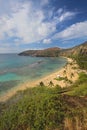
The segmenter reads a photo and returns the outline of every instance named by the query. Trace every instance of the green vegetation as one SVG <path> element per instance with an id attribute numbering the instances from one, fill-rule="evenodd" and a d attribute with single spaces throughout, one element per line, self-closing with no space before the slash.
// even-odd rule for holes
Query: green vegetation
<path id="1" fill-rule="evenodd" d="M 53 82 L 51 81 L 50 80 L 49 85 L 50 87 L 54 86 Z"/>
<path id="2" fill-rule="evenodd" d="M 77 97 L 77 96 L 82 95 L 87 95 L 87 89 L 86 85 L 87 81 L 87 75 L 83 73 L 81 73 L 78 81 L 70 88 L 62 88 L 58 85 L 55 86 L 55 88 L 49 88 L 45 86 L 43 82 L 41 82 L 39 86 L 34 88 L 30 88 L 24 91 L 21 91 L 17 93 L 14 97 L 8 100 L 8 102 L 4 103 L 1 104 L 0 109 L 0 130 L 56 130 L 62 130 L 66 127 L 64 122 L 67 118 L 73 121 L 74 120 L 76 119 L 83 124 L 82 128 L 87 128 L 84 123 L 84 120 L 87 118 L 85 114 L 87 111 L 87 101 L 84 100 L 84 98 Z M 53 85 L 51 81 L 49 85 Z M 74 95 L 72 96 L 68 96 L 69 95 Z M 81 89 L 81 85 L 82 83 L 82 87 Z M 74 124 L 76 122 L 75 120 Z M 75 125 L 73 124 L 72 124 L 73 126 Z M 79 91 L 76 90 L 78 89 Z M 84 82 L 85 80 L 85 84 Z"/>
<path id="3" fill-rule="evenodd" d="M 9 108 L 6 108 L 2 110 L 0 120 L 0 130 L 28 130 L 26 129 L 33 130 L 39 130 L 52 129 L 59 128 L 63 127 L 60 125 L 63 123 L 64 117 L 64 112 L 66 107 L 65 103 L 60 95 L 57 94 L 58 87 L 55 88 L 57 89 L 47 89 L 44 85 L 43 87 L 39 87 L 30 89 L 28 89 L 25 91 L 19 93 L 14 97 L 16 101 L 21 94 L 21 99 L 20 99 L 15 103 L 11 104 Z M 7 101 L 10 102 L 12 101 Z"/>
<path id="4" fill-rule="evenodd" d="M 63 77 L 59 77 L 54 79 L 58 81 L 64 80 L 62 81 L 67 82 L 71 84 L 72 84 L 72 81 L 67 78 L 67 76 Z M 72 72 L 71 74 L 72 78 L 74 75 Z"/>
<path id="5" fill-rule="evenodd" d="M 42 88 L 44 85 L 44 84 L 41 80 L 40 85 Z"/>
<path id="6" fill-rule="evenodd" d="M 74 85 L 70 88 L 72 88 L 71 91 L 70 90 L 67 94 L 75 96 L 87 96 L 87 74 L 83 73 L 80 73 L 79 76 L 79 78 L 77 82 L 73 84 Z"/>
<path id="7" fill-rule="evenodd" d="M 70 57 L 73 58 L 75 60 L 76 60 L 77 63 L 81 69 L 83 69 L 87 70 L 87 55 L 82 55 L 78 54 L 80 55 Z"/>
<path id="8" fill-rule="evenodd" d="M 68 80 L 67 76 L 63 77 L 59 77 L 54 79 L 59 81 L 63 80 L 68 81 Z"/>
<path id="9" fill-rule="evenodd" d="M 63 77 L 59 77 L 57 78 L 54 79 L 60 81 L 62 80 L 65 80 L 67 78 Z"/>
<path id="10" fill-rule="evenodd" d="M 79 65 L 81 69 L 86 69 L 87 71 L 87 55 L 79 56 L 81 55 L 79 55 L 76 60 L 77 60 L 77 62 Z"/>

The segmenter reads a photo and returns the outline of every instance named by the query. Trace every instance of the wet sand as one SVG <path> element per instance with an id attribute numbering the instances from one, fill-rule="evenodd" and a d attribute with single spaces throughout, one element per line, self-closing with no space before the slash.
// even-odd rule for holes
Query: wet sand
<path id="1" fill-rule="evenodd" d="M 41 78 L 40 80 L 26 82 L 21 85 L 20 85 L 9 91 L 5 94 L 2 96 L 0 96 L 0 102 L 3 101 L 5 101 L 10 98 L 15 94 L 16 94 L 17 91 L 24 90 L 31 87 L 36 87 L 34 86 L 40 85 L 38 84 L 42 81 L 46 86 L 49 86 L 50 81 L 53 81 L 51 82 L 55 85 L 53 86 L 58 85 L 60 85 L 62 87 L 67 87 L 71 85 L 68 81 L 67 83 L 65 80 L 58 81 L 60 80 L 56 80 L 56 78 L 61 77 L 67 77 L 67 79 L 71 81 L 73 84 L 78 78 L 78 69 L 79 71 L 78 66 L 76 63 L 76 62 L 69 58 L 67 58 L 68 62 L 66 65 L 67 66 L 65 66 L 59 70 L 49 75 L 44 77 L 45 78 Z"/>

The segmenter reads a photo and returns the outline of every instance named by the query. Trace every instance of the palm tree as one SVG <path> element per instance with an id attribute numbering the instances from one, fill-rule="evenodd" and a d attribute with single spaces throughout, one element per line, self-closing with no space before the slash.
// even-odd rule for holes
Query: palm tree
<path id="1" fill-rule="evenodd" d="M 49 85 L 50 87 L 54 86 L 53 82 L 51 81 L 50 80 Z"/>
<path id="2" fill-rule="evenodd" d="M 45 86 L 43 82 L 41 80 L 40 85 L 41 87 Z"/>

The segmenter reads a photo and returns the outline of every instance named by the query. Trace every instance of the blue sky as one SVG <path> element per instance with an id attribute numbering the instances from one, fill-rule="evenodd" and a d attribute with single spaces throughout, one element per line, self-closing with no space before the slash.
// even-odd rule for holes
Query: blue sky
<path id="1" fill-rule="evenodd" d="M 84 42 L 85 41 L 87 41 L 87 0 L 0 0 L 0 53 L 9 53 L 20 52 L 24 50 L 33 49 L 40 49 L 57 46 L 63 48 L 69 48 Z"/>

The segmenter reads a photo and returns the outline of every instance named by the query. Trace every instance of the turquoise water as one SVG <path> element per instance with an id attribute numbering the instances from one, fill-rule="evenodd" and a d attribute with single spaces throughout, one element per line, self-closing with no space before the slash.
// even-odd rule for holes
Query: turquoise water
<path id="1" fill-rule="evenodd" d="M 4 82 L 12 80 L 21 80 L 20 76 L 15 75 L 17 74 L 11 73 L 7 73 L 0 76 L 0 82 Z"/>
<path id="2" fill-rule="evenodd" d="M 65 58 L 55 58 L 43 57 L 39 57 L 19 56 L 16 54 L 0 54 L 0 94 L 4 93 L 4 92 L 8 91 L 13 88 L 17 86 L 17 85 L 26 81 L 33 81 L 41 78 L 42 77 L 43 77 L 59 69 L 65 65 L 67 61 Z"/>

